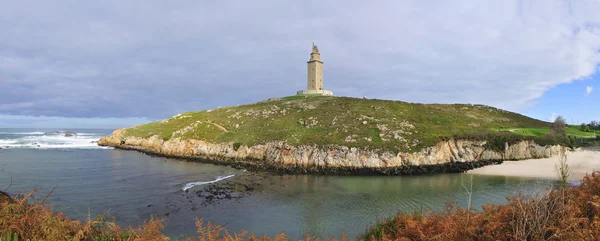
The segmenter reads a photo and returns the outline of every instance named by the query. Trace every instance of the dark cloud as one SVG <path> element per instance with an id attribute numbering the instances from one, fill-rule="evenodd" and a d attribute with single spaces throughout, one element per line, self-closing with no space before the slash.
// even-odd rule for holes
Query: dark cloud
<path id="1" fill-rule="evenodd" d="M 496 6 L 470 1 L 455 3 L 426 4 L 420 1 L 402 3 L 391 1 L 376 4 L 348 1 L 182 1 L 172 2 L 150 1 L 67 1 L 49 2 L 13 1 L 3 3 L 0 11 L 0 114 L 8 115 L 78 117 L 129 117 L 164 118 L 180 112 L 253 102 L 271 97 L 291 95 L 305 87 L 306 64 L 312 40 L 319 45 L 325 65 L 325 87 L 338 95 L 361 96 L 423 102 L 476 102 L 516 110 L 527 108 L 549 88 L 593 74 L 600 59 L 600 18 L 593 9 L 600 11 L 600 3 L 585 1 L 573 3 L 570 10 L 561 7 L 561 3 L 537 5 L 503 1 Z"/>

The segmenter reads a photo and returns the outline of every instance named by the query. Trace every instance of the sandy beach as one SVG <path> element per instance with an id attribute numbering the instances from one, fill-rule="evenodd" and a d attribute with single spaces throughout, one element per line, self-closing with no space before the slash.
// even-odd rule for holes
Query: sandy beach
<path id="1" fill-rule="evenodd" d="M 487 166 L 466 172 L 472 174 L 485 175 L 513 176 L 543 178 L 546 179 L 558 179 L 558 175 L 556 170 L 556 166 L 559 161 L 559 155 L 550 158 L 522 160 L 520 161 L 506 161 L 499 165 Z M 600 147 L 595 147 L 593 148 L 580 148 L 568 153 L 567 157 L 568 161 L 567 162 L 572 169 L 572 173 L 568 180 L 576 181 L 580 180 L 588 173 L 590 173 L 595 170 L 600 170 Z"/>

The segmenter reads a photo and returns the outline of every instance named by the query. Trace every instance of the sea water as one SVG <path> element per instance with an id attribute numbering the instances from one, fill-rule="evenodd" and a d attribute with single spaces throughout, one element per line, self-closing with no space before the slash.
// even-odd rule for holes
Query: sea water
<path id="1" fill-rule="evenodd" d="M 89 129 L 81 130 L 58 131 L 50 129 L 0 129 L 0 148 L 19 148 L 42 149 L 94 149 L 105 148 L 103 147 L 99 147 L 95 142 L 103 136 L 110 134 L 110 130 Z M 65 136 L 67 132 L 75 133 L 71 136 Z"/>
<path id="2" fill-rule="evenodd" d="M 472 206 L 477 207 L 484 203 L 506 203 L 505 196 L 533 189 L 548 188 L 555 184 L 551 181 L 523 178 L 461 174 L 447 174 L 424 176 L 326 176 L 296 175 L 274 176 L 266 188 L 238 200 L 226 200 L 208 205 L 202 205 L 203 199 L 196 196 L 194 190 L 200 190 L 208 184 L 238 178 L 247 172 L 229 167 L 146 155 L 138 152 L 99 147 L 95 143 L 99 138 L 110 134 L 112 130 L 58 130 L 76 132 L 74 137 L 45 133 L 53 130 L 27 129 L 0 129 L 0 190 L 7 189 L 10 194 L 31 192 L 36 187 L 39 201 L 51 192 L 48 201 L 55 210 L 66 213 L 69 217 L 82 220 L 106 212 L 115 216 L 120 225 L 139 225 L 154 215 L 167 219 L 164 232 L 172 237 L 195 234 L 195 217 L 223 225 L 230 231 L 246 230 L 257 235 L 274 235 L 284 232 L 293 239 L 301 239 L 305 232 L 321 238 L 340 237 L 344 231 L 352 238 L 363 233 L 370 225 L 401 212 L 412 212 L 425 209 L 443 210 L 447 202 L 454 201 L 464 208 L 467 204 L 467 190 L 472 191 Z"/>

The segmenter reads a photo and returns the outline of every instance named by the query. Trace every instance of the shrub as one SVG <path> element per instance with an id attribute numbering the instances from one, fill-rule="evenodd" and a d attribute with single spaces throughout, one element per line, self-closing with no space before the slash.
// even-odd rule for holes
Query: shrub
<path id="1" fill-rule="evenodd" d="M 552 124 L 551 127 L 551 132 L 548 132 L 555 135 L 559 135 L 561 136 L 566 135 L 566 131 L 567 125 L 565 120 L 562 116 L 558 116 Z"/>
<path id="2" fill-rule="evenodd" d="M 523 194 L 507 197 L 508 205 L 482 205 L 482 211 L 470 211 L 460 208 L 454 203 L 449 203 L 446 212 L 430 212 L 423 215 L 407 214 L 401 213 L 386 223 L 379 224 L 369 229 L 363 238 L 370 240 L 596 240 L 600 239 L 600 172 L 594 172 L 583 179 L 579 187 L 565 187 L 553 190 L 538 190 L 527 195 Z"/>
<path id="3" fill-rule="evenodd" d="M 101 215 L 94 219 L 89 218 L 85 223 L 75 220 L 68 219 L 63 213 L 54 213 L 51 208 L 47 207 L 43 202 L 37 204 L 33 197 L 35 190 L 27 194 L 19 196 L 9 202 L 1 203 L 0 210 L 0 234 L 11 234 L 13 240 L 166 240 L 165 236 L 160 233 L 163 228 L 163 220 L 154 217 L 140 227 L 134 228 L 123 229 L 116 225 L 113 218 L 105 214 Z"/>

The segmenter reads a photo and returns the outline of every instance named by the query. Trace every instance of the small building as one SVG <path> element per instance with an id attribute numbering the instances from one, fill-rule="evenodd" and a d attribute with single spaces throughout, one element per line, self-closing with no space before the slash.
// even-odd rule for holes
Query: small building
<path id="1" fill-rule="evenodd" d="M 312 48 L 312 52 L 311 52 L 309 61 L 307 63 L 308 67 L 307 82 L 307 90 L 302 90 L 297 92 L 298 95 L 333 95 L 333 91 L 325 90 L 323 88 L 323 63 L 320 58 L 320 54 L 318 48 L 313 43 Z"/>

